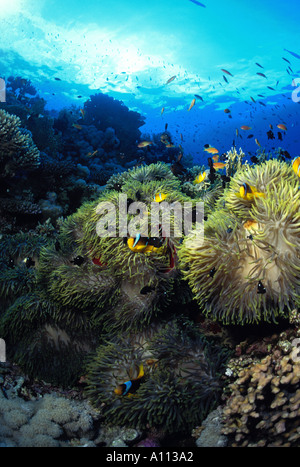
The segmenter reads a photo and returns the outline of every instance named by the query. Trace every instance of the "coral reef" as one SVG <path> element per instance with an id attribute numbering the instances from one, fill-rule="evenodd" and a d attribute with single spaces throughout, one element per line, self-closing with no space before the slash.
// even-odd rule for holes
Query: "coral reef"
<path id="1" fill-rule="evenodd" d="M 84 123 L 88 125 L 94 125 L 97 129 L 106 133 L 106 144 L 112 149 L 116 144 L 116 137 L 120 143 L 117 146 L 120 153 L 130 154 L 133 159 L 137 149 L 136 143 L 139 139 L 141 134 L 139 128 L 144 124 L 144 120 L 138 112 L 130 111 L 122 102 L 104 94 L 99 93 L 91 96 L 84 106 L 85 115 L 84 118 Z M 114 130 L 111 129 L 113 123 Z"/>
<path id="2" fill-rule="evenodd" d="M 7 399 L 3 398 L 0 399 L 0 441 L 2 446 L 13 447 L 71 447 L 73 437 L 78 439 L 77 446 L 96 446 L 92 440 L 97 432 L 95 427 L 98 416 L 96 412 L 84 401 L 76 401 L 54 394 L 46 394 L 43 398 L 25 402 L 22 398 L 16 397 Z"/>
<path id="3" fill-rule="evenodd" d="M 291 332 L 289 334 L 283 333 L 277 342 L 264 358 L 258 358 L 242 366 L 243 356 L 238 359 L 235 365 L 240 361 L 241 368 L 237 371 L 237 375 L 227 388 L 228 397 L 223 412 L 223 433 L 228 436 L 230 446 L 283 447 L 294 447 L 299 446 L 300 384 L 300 354 L 299 337 L 295 337 L 295 333 Z M 233 364 L 229 361 L 229 367 Z"/>
<path id="4" fill-rule="evenodd" d="M 3 110 L 0 110 L 0 135 L 1 139 L 0 152 L 0 158 L 2 177 L 8 176 L 13 177 L 17 171 L 24 169 L 34 169 L 40 164 L 39 151 L 33 142 L 30 133 L 21 129 L 21 122 L 18 117 L 9 114 Z"/>

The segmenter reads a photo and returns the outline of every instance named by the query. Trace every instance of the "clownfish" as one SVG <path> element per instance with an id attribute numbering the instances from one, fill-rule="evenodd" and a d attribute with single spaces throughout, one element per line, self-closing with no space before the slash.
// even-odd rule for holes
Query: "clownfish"
<path id="1" fill-rule="evenodd" d="M 158 193 L 154 195 L 153 199 L 154 201 L 159 203 L 160 202 L 164 201 L 167 197 L 169 195 L 162 193 Z"/>
<path id="2" fill-rule="evenodd" d="M 206 176 L 206 172 L 205 171 L 200 173 L 199 174 L 196 178 L 193 183 L 195 184 L 199 184 L 205 180 Z"/>
<path id="3" fill-rule="evenodd" d="M 295 158 L 292 162 L 292 167 L 296 175 L 298 175 L 300 178 L 300 157 Z"/>
<path id="4" fill-rule="evenodd" d="M 263 193 L 258 192 L 256 188 L 247 184 L 248 183 L 243 183 L 240 188 L 240 192 L 235 194 L 237 197 L 247 201 L 249 201 L 253 200 L 254 197 L 265 197 L 265 194 Z"/>
<path id="5" fill-rule="evenodd" d="M 142 237 L 141 234 L 137 234 L 136 238 L 131 237 L 127 239 L 127 244 L 131 251 L 136 252 L 141 252 L 146 253 L 155 251 L 159 248 L 162 247 L 165 242 L 165 238 L 163 237 Z"/>
<path id="6" fill-rule="evenodd" d="M 143 365 L 142 363 L 139 367 L 139 372 L 137 378 L 127 381 L 120 385 L 116 388 L 114 389 L 114 393 L 118 395 L 124 396 L 128 394 L 129 393 L 134 393 L 139 387 L 141 383 L 144 376 L 144 370 Z"/>

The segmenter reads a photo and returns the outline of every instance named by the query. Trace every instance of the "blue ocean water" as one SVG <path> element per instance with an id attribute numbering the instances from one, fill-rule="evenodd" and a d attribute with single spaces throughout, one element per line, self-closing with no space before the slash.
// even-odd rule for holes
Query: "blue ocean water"
<path id="1" fill-rule="evenodd" d="M 299 154 L 300 46 L 300 4 L 298 0 L 289 0 L 287 4 L 277 0 L 254 0 L 250 2 L 233 0 L 204 0 L 200 2 L 189 0 L 101 0 L 88 0 L 84 2 L 77 0 L 0 0 L 1 41 L 0 50 L 0 73 L 2 77 L 19 76 L 29 79 L 47 103 L 47 109 L 60 109 L 73 103 L 81 107 L 91 94 L 102 92 L 124 102 L 130 109 L 140 112 L 147 120 L 141 131 L 150 134 L 162 132 L 167 124 L 175 144 L 181 144 L 185 154 L 191 154 L 195 162 L 206 162 L 207 156 L 203 149 L 204 144 L 211 144 L 222 153 L 228 151 L 233 144 L 254 155 L 259 144 L 268 151 L 280 147 L 288 151 L 293 158 Z M 282 141 L 277 138 L 277 124 L 285 124 L 288 131 L 282 131 Z M 267 136 L 271 124 L 274 129 L 275 140 L 269 140 Z M 246 132 L 239 128 L 246 125 L 252 128 Z M 188 110 L 194 98 L 196 104 Z"/>

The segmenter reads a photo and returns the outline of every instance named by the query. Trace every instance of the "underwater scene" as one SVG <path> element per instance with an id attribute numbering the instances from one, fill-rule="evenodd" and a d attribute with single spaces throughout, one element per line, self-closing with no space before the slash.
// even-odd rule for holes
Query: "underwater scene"
<path id="1" fill-rule="evenodd" d="M 300 1 L 256 0 L 251 1 L 193 0 L 86 0 L 0 0 L 1 41 L 0 46 L 0 447 L 93 447 L 114 448 L 112 461 L 121 461 L 148 446 L 153 452 L 167 448 L 180 453 L 179 461 L 204 447 L 300 447 Z"/>

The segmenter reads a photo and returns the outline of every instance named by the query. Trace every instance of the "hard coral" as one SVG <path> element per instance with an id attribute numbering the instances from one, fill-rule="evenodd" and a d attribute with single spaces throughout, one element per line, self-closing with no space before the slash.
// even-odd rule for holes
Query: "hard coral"
<path id="1" fill-rule="evenodd" d="M 136 144 L 140 137 L 141 133 L 139 129 L 144 124 L 144 120 L 138 112 L 130 111 L 122 102 L 104 94 L 99 93 L 91 96 L 84 105 L 85 115 L 85 124 L 89 125 L 93 125 L 99 130 L 105 131 L 113 126 L 116 138 L 120 141 L 119 151 L 127 154 L 133 156 L 137 149 Z"/>
<path id="2" fill-rule="evenodd" d="M 299 348 L 297 352 L 296 346 L 286 354 L 279 348 L 274 349 L 271 354 L 259 361 L 251 364 L 240 371 L 236 380 L 227 387 L 231 394 L 223 410 L 224 425 L 223 433 L 229 435 L 229 439 L 232 446 L 254 446 L 273 447 L 277 446 L 288 447 L 299 446 L 300 432 L 299 427 L 300 405 L 300 369 Z"/>
<path id="3" fill-rule="evenodd" d="M 3 110 L 0 110 L 0 161 L 4 174 L 8 176 L 13 176 L 18 169 L 34 169 L 40 164 L 39 155 L 39 151 L 33 142 L 29 133 L 20 128 L 21 124 L 20 120 L 18 117 L 9 114 Z"/>

